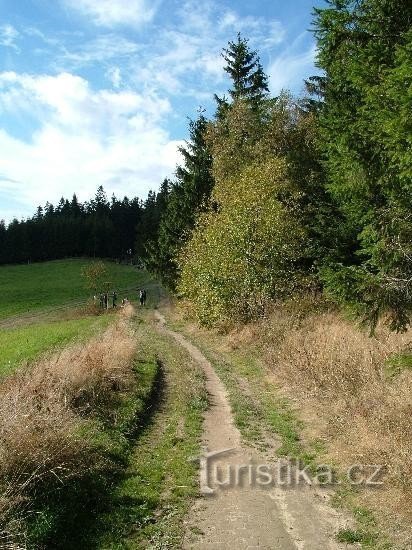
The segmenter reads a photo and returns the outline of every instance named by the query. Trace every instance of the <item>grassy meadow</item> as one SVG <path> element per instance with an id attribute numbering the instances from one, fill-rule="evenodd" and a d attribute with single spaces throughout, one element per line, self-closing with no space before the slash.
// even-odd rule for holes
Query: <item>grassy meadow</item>
<path id="1" fill-rule="evenodd" d="M 62 348 L 74 341 L 85 341 L 106 328 L 112 320 L 112 316 L 100 316 L 92 315 L 85 309 L 79 309 L 79 305 L 84 304 L 91 293 L 86 287 L 84 279 L 81 275 L 82 269 L 94 260 L 84 259 L 70 259 L 23 265 L 9 265 L 0 267 L 0 287 L 2 291 L 2 299 L 0 303 L 0 377 L 9 374 L 19 365 L 35 360 L 43 353 Z M 130 299 L 136 299 L 137 292 L 121 292 L 123 290 L 151 284 L 148 275 L 132 266 L 121 265 L 110 262 L 105 262 L 108 272 L 108 279 L 117 291 L 119 302 L 125 294 Z M 154 301 L 153 292 L 149 291 L 149 301 Z"/>
<path id="2" fill-rule="evenodd" d="M 0 271 L 0 286 L 2 298 L 0 302 L 0 320 L 13 316 L 31 313 L 84 300 L 90 296 L 90 292 L 86 289 L 84 280 L 81 276 L 81 269 L 93 261 L 86 259 L 73 259 L 69 260 L 60 260 L 41 263 L 1 266 Z M 138 271 L 135 267 L 106 262 L 109 275 L 108 279 L 113 283 L 113 287 L 119 292 L 124 289 L 137 287 L 147 281 L 148 277 L 144 272 Z"/>
<path id="3" fill-rule="evenodd" d="M 31 361 L 37 358 L 41 353 L 63 347 L 74 340 L 83 341 L 95 334 L 107 326 L 112 320 L 110 316 L 88 316 L 83 318 L 60 321 L 49 323 L 43 323 L 20 327 L 13 329 L 8 329 L 0 331 L 0 347 L 1 351 L 0 362 L 0 377 L 11 373 L 16 367 L 25 362 Z"/>
<path id="4" fill-rule="evenodd" d="M 197 454 L 203 414 L 207 401 L 201 369 L 184 350 L 154 329 L 152 309 L 164 294 L 163 289 L 146 274 L 127 266 L 108 264 L 121 300 L 121 288 L 144 286 L 148 292 L 147 307 L 121 308 L 114 314 L 99 314 L 92 308 L 76 305 L 87 296 L 79 270 L 87 263 L 81 259 L 0 268 L 0 279 L 10 301 L 0 304 L 0 402 L 0 547 L 57 548 L 107 548 L 180 547 L 184 532 L 183 519 L 197 490 L 197 467 L 189 458 Z M 129 299 L 137 297 L 127 292 Z"/>

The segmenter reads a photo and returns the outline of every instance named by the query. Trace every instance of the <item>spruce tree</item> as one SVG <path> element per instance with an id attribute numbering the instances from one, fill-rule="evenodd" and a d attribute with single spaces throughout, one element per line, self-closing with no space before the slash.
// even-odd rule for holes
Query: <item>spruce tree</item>
<path id="1" fill-rule="evenodd" d="M 264 72 L 257 52 L 250 49 L 247 38 L 243 38 L 239 32 L 236 41 L 229 41 L 228 47 L 223 50 L 221 55 L 226 62 L 224 69 L 231 78 L 233 85 L 229 92 L 229 94 L 233 101 L 240 100 L 247 100 L 253 103 L 257 103 L 267 96 L 269 92 L 268 79 Z M 220 107 L 228 103 L 225 98 L 221 99 L 216 96 L 216 99 Z"/>
<path id="2" fill-rule="evenodd" d="M 319 48 L 318 63 L 325 72 L 325 78 L 322 82 L 323 103 L 320 110 L 321 140 L 327 173 L 327 186 L 339 214 L 329 226 L 339 245 L 328 250 L 321 273 L 328 290 L 340 303 L 348 305 L 356 312 L 369 319 L 373 326 L 382 314 L 390 315 L 393 328 L 402 329 L 407 326 L 412 308 L 412 278 L 410 214 L 412 207 L 411 137 L 410 108 L 411 95 L 412 7 L 410 0 L 328 0 L 327 7 L 316 10 L 315 30 Z"/>
<path id="3" fill-rule="evenodd" d="M 149 242 L 147 262 L 149 269 L 157 273 L 168 286 L 173 289 L 178 275 L 177 270 L 176 257 L 177 253 L 189 237 L 197 218 L 199 211 L 206 208 L 214 183 L 211 171 L 212 159 L 205 140 L 205 134 L 208 123 L 202 112 L 196 121 L 189 121 L 189 132 L 190 138 L 180 150 L 184 163 L 178 167 L 176 173 L 177 179 L 172 185 L 167 198 L 167 203 L 161 219 L 157 239 Z"/>

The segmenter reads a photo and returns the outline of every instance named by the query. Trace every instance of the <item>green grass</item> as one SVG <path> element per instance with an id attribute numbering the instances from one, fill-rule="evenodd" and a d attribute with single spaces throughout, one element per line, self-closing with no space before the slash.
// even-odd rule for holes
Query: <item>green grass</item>
<path id="1" fill-rule="evenodd" d="M 172 341 L 153 330 L 153 326 L 141 320 L 137 328 L 137 336 L 141 344 L 140 355 L 142 360 L 156 357 L 162 367 L 158 398 L 160 406 L 142 432 L 130 457 L 129 465 L 122 481 L 113 493 L 110 507 L 97 525 L 97 548 L 107 550 L 155 548 L 181 548 L 184 532 L 183 520 L 189 510 L 191 499 L 198 494 L 197 465 L 191 458 L 199 454 L 199 443 L 202 430 L 202 416 L 207 404 L 203 373 L 186 352 Z"/>
<path id="2" fill-rule="evenodd" d="M 82 474 L 59 485 L 38 491 L 31 505 L 35 513 L 31 515 L 28 532 L 28 548 L 40 548 L 70 549 L 77 548 L 95 548 L 98 535 L 103 527 L 101 520 L 105 511 L 111 508 L 113 500 L 113 491 L 122 478 L 134 444 L 134 439 L 143 425 L 147 422 L 151 403 L 155 399 L 159 372 L 159 364 L 154 357 L 136 358 L 132 366 L 136 378 L 134 387 L 129 391 L 114 395 L 112 403 L 97 411 L 83 429 L 87 433 L 79 433 L 83 437 L 92 437 L 93 447 L 88 450 L 90 454 L 90 467 L 84 470 Z"/>
<path id="3" fill-rule="evenodd" d="M 62 347 L 77 338 L 86 339 L 107 326 L 111 320 L 111 316 L 94 317 L 76 310 L 76 319 L 63 319 L 68 309 L 74 310 L 75 304 L 87 299 L 91 293 L 85 288 L 85 281 L 81 274 L 82 269 L 94 260 L 84 259 L 71 259 L 24 265 L 0 266 L 0 287 L 3 298 L 0 304 L 0 320 L 4 321 L 4 328 L 0 333 L 0 348 L 2 352 L 0 359 L 0 376 L 9 373 L 25 361 L 31 361 L 44 352 Z M 117 289 L 119 302 L 125 293 L 129 299 L 137 299 L 137 291 L 120 293 L 122 289 L 143 286 L 148 289 L 148 307 L 155 305 L 160 291 L 148 274 L 131 266 L 120 265 L 112 262 L 105 262 L 109 273 L 108 279 L 113 282 L 113 288 Z"/>
<path id="4" fill-rule="evenodd" d="M 389 378 L 393 378 L 397 376 L 405 370 L 412 370 L 412 353 L 404 353 L 402 354 L 396 354 L 389 358 L 386 363 L 386 373 Z"/>
<path id="5" fill-rule="evenodd" d="M 378 526 L 372 513 L 368 510 L 362 507 L 354 506 L 352 512 L 357 524 L 355 529 L 341 529 L 336 536 L 336 540 L 341 543 L 353 544 L 357 543 L 359 547 L 364 549 L 385 550 L 391 550 L 393 547 L 383 534 L 379 532 Z"/>
<path id="6" fill-rule="evenodd" d="M 362 533 L 358 531 L 347 529 L 343 529 L 338 532 L 337 537 L 336 537 L 338 542 L 343 543 L 360 543 L 363 541 L 364 537 Z"/>
<path id="7" fill-rule="evenodd" d="M 54 490 L 42 492 L 32 506 L 35 511 L 29 532 L 28 548 L 53 548 L 65 550 L 76 548 L 93 548 L 101 550 L 159 548 L 181 548 L 185 530 L 184 523 L 193 498 L 198 494 L 198 467 L 193 458 L 199 455 L 203 413 L 208 404 L 203 371 L 190 357 L 187 352 L 166 336 L 157 332 L 149 319 L 151 311 L 139 309 L 138 316 L 133 322 L 139 346 L 133 366 L 136 377 L 136 387 L 127 393 L 121 392 L 111 405 L 110 411 L 105 407 L 91 419 L 84 436 L 92 434 L 95 445 L 95 455 L 91 461 L 90 470 L 81 477 L 70 481 Z"/>
<path id="8" fill-rule="evenodd" d="M 113 399 L 83 421 L 76 436 L 86 440 L 89 466 L 80 474 L 61 483 L 57 478 L 31 495 L 30 513 L 25 520 L 28 548 L 145 548 L 149 545 L 156 548 L 180 547 L 184 534 L 183 519 L 189 509 L 191 498 L 197 494 L 197 464 L 189 459 L 198 454 L 203 414 L 207 401 L 202 371 L 178 345 L 156 331 L 150 318 L 152 309 L 164 296 L 164 290 L 146 273 L 130 267 L 109 264 L 116 289 L 144 286 L 148 291 L 147 307 L 137 307 L 138 317 L 132 321 L 139 347 L 133 366 L 136 383 L 129 391 L 114 391 Z M 0 267 L 0 284 L 5 298 L 0 306 L 0 318 L 5 320 L 0 336 L 0 377 L 5 376 L 21 365 L 34 360 L 44 353 L 62 348 L 74 341 L 85 341 L 108 325 L 113 319 L 112 315 L 93 316 L 74 308 L 74 302 L 88 296 L 80 272 L 87 260 L 68 260 L 21 266 Z M 58 306 L 66 306 L 71 311 L 56 313 Z M 128 293 L 128 298 L 136 301 L 137 295 Z"/>
<path id="9" fill-rule="evenodd" d="M 24 362 L 31 361 L 35 359 L 44 352 L 63 347 L 75 339 L 83 341 L 89 338 L 94 334 L 103 329 L 114 319 L 108 315 L 97 316 L 90 316 L 79 319 L 48 323 L 36 324 L 18 328 L 4 330 L 0 331 L 0 348 L 2 352 L 0 358 L 0 377 L 8 374 Z"/>
<path id="10" fill-rule="evenodd" d="M 0 307 L 0 319 L 22 314 L 30 313 L 86 299 L 91 294 L 85 287 L 85 282 L 81 275 L 82 268 L 93 261 L 86 259 L 71 259 L 23 265 L 0 266 L 0 287 L 2 297 Z M 111 262 L 106 262 L 109 273 L 108 278 L 113 284 L 113 288 L 119 290 L 131 287 L 137 287 L 150 281 L 148 274 L 131 266 L 121 265 Z M 128 294 L 129 299 L 136 298 L 136 294 L 132 295 Z M 119 295 L 119 300 L 124 296 Z"/>

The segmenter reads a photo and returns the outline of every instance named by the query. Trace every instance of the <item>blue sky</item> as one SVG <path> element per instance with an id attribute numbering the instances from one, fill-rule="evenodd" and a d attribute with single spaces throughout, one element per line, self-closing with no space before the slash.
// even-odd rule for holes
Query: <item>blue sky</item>
<path id="1" fill-rule="evenodd" d="M 250 40 L 251 46 L 259 51 L 263 66 L 270 78 L 271 93 L 276 94 L 283 88 L 301 94 L 304 78 L 314 73 L 315 45 L 310 31 L 313 0 L 259 0 L 255 1 L 211 0 L 0 0 L 0 220 L 31 215 L 38 204 L 57 202 L 62 195 L 70 197 L 75 191 L 81 200 L 89 199 L 101 183 L 109 194 L 145 197 L 150 188 L 156 189 L 164 177 L 172 176 L 179 158 L 177 147 L 187 136 L 187 117 L 194 117 L 200 105 L 210 116 L 214 113 L 213 93 L 223 94 L 228 87 L 220 51 L 239 31 Z"/>

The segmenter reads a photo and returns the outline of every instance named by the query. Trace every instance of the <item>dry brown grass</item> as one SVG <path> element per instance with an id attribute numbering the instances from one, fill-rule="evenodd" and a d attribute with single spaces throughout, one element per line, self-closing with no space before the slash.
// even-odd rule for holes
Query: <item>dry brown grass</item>
<path id="1" fill-rule="evenodd" d="M 396 547 L 404 550 L 412 548 L 412 369 L 404 369 L 392 376 L 388 374 L 388 359 L 397 354 L 412 353 L 412 330 L 404 334 L 391 333 L 383 323 L 378 327 L 374 337 L 343 316 L 319 296 L 311 295 L 288 302 L 273 304 L 263 320 L 233 327 L 223 336 L 216 331 L 203 331 L 194 323 L 189 304 L 175 312 L 174 322 L 178 324 L 185 318 L 185 331 L 203 339 L 211 349 L 216 349 L 247 362 L 252 358 L 260 363 L 276 394 L 280 391 L 295 405 L 297 416 L 303 420 L 304 427 L 301 435 L 303 443 L 323 442 L 324 451 L 317 451 L 319 463 L 334 464 L 343 475 L 351 464 L 381 464 L 386 466 L 384 486 L 378 489 L 364 489 L 355 494 L 353 503 L 374 511 L 380 529 L 396 542 Z"/>
<path id="2" fill-rule="evenodd" d="M 412 547 L 412 533 L 409 529 L 412 517 L 412 371 L 405 370 L 393 378 L 387 375 L 387 358 L 410 349 L 412 338 L 411 331 L 405 334 L 390 333 L 384 326 L 379 327 L 373 338 L 337 313 L 319 312 L 302 317 L 288 307 L 279 307 L 263 322 L 242 331 L 234 338 L 243 345 L 256 339 L 263 348 L 265 359 L 274 381 L 297 403 L 302 418 L 307 421 L 306 437 L 324 440 L 328 450 L 325 459 L 331 459 L 343 469 L 352 464 L 384 464 L 387 470 L 383 488 L 377 491 L 365 490 L 360 498 L 383 518 L 390 519 L 393 526 L 402 517 L 405 528 L 397 533 L 403 549 Z"/>
<path id="3" fill-rule="evenodd" d="M 127 319 L 133 312 L 129 306 L 102 335 L 94 338 L 84 345 L 72 345 L 59 353 L 43 359 L 29 368 L 18 371 L 4 380 L 0 387 L 0 547 L 12 547 L 22 528 L 18 520 L 30 511 L 30 500 L 39 488 L 54 482 L 60 483 L 71 477 L 80 475 L 92 467 L 97 467 L 93 462 L 92 434 L 87 435 L 87 419 L 98 411 L 99 407 L 109 403 L 116 391 L 121 391 L 131 385 L 132 377 L 130 366 L 135 352 L 136 344 Z"/>

